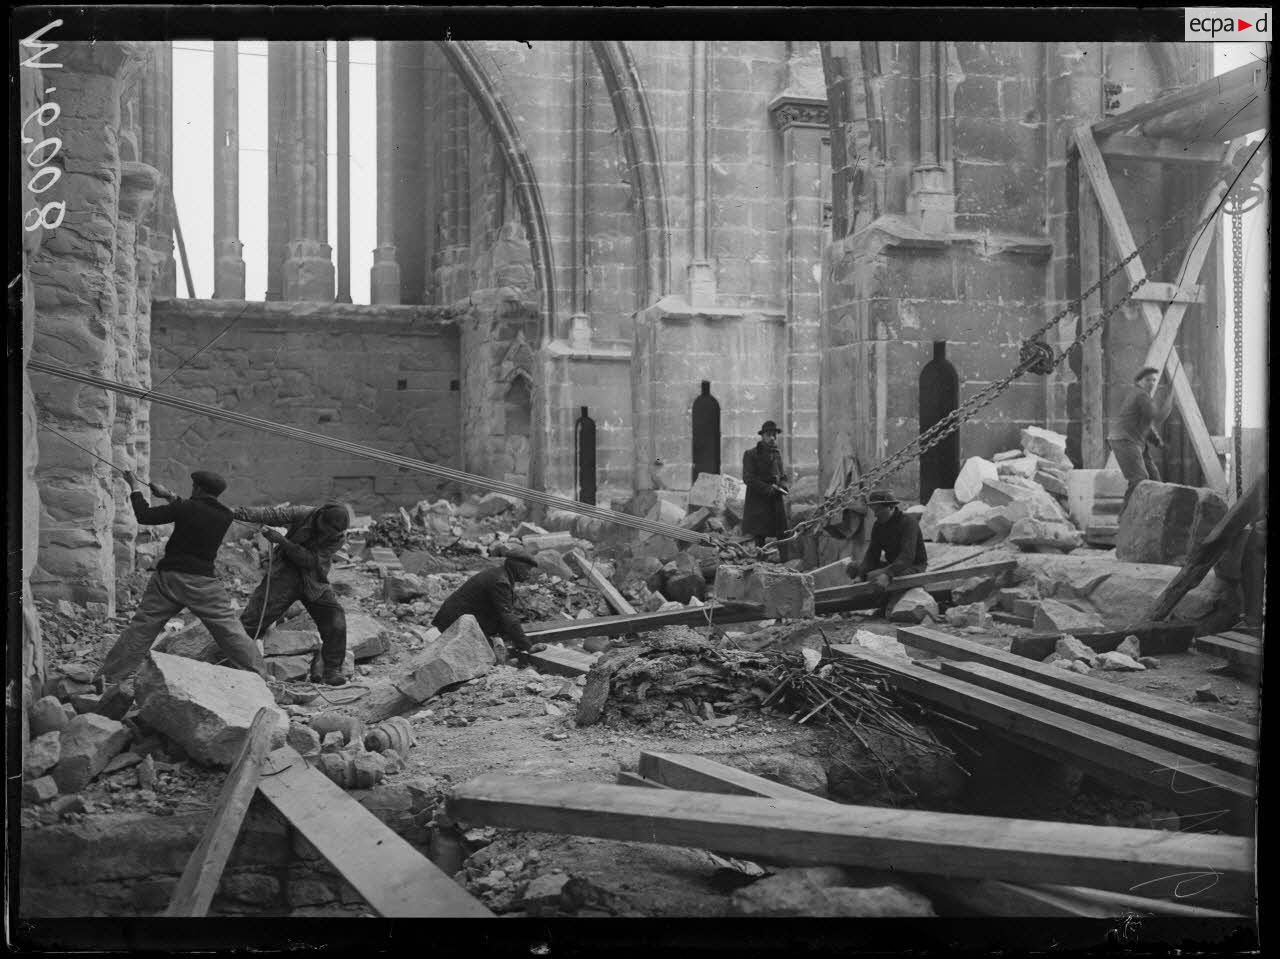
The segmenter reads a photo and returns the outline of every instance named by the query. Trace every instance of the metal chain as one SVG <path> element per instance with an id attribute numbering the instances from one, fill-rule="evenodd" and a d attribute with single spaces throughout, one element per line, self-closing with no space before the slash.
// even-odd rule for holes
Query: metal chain
<path id="1" fill-rule="evenodd" d="M 1243 451 L 1242 428 L 1243 386 L 1243 258 L 1242 253 L 1243 233 L 1242 229 L 1243 211 L 1242 197 L 1234 194 L 1228 201 L 1227 211 L 1231 218 L 1233 282 L 1233 342 L 1234 346 L 1233 433 L 1233 468 L 1237 500 L 1243 495 L 1243 474 L 1242 467 Z"/>
<path id="2" fill-rule="evenodd" d="M 993 402 L 1026 372 L 1049 373 L 1063 362 L 1071 352 L 1106 324 L 1148 280 L 1149 276 L 1162 270 L 1176 254 L 1193 243 L 1196 236 L 1216 219 L 1219 211 L 1216 207 L 1189 231 L 1186 246 L 1174 246 L 1095 321 L 1083 327 L 1074 340 L 1050 359 L 1051 348 L 1041 340 L 1042 336 L 1072 312 L 1070 307 L 1064 308 L 1033 333 L 1024 343 L 1019 364 L 1008 374 L 970 397 L 934 425 L 874 467 L 868 473 L 825 498 L 812 517 L 795 525 L 789 535 L 777 542 L 788 543 L 803 535 L 816 532 L 828 518 L 843 511 L 881 482 L 933 448 L 972 416 Z M 1190 204 L 1177 212 L 1131 252 L 1077 298 L 1082 302 L 1098 290 L 1174 224 L 1185 216 L 1197 201 L 1193 199 Z M 1236 182 L 1249 182 L 1244 175 L 1263 155 L 1260 144 L 1236 177 Z"/>

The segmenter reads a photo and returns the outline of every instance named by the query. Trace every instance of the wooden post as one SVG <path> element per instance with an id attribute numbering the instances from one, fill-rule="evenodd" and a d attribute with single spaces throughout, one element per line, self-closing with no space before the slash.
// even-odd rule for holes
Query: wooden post
<path id="1" fill-rule="evenodd" d="M 228 776 L 209 823 L 199 843 L 189 859 L 165 913 L 166 917 L 205 917 L 237 838 L 251 800 L 257 789 L 261 767 L 269 745 L 276 714 L 269 707 L 261 707 L 255 715 L 239 755 Z"/>

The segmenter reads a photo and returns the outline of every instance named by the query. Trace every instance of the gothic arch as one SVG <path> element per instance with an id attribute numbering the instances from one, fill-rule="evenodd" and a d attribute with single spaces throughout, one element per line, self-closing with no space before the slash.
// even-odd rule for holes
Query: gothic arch
<path id="1" fill-rule="evenodd" d="M 647 98 L 634 63 L 625 43 L 618 41 L 591 41 L 591 45 L 613 105 L 627 160 L 635 178 L 633 185 L 641 224 L 644 287 L 639 300 L 645 307 L 670 290 L 670 256 L 666 212 L 666 194 L 663 179 L 663 165 L 649 111 Z"/>
<path id="2" fill-rule="evenodd" d="M 468 41 L 435 41 L 466 88 L 501 147 L 512 179 L 514 193 L 529 240 L 534 272 L 540 296 L 540 340 L 549 340 L 556 311 L 552 250 L 545 212 L 535 171 L 517 127 L 496 87 Z"/>

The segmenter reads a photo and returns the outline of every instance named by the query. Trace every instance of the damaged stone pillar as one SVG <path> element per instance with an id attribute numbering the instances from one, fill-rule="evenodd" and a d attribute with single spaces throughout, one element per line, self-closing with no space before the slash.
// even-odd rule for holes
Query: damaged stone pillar
<path id="1" fill-rule="evenodd" d="M 295 138 L 296 118 L 288 107 L 289 93 L 293 72 L 293 44 L 286 42 L 269 42 L 268 47 L 268 73 L 267 96 L 268 122 L 268 220 L 266 301 L 283 300 L 283 272 L 289 235 L 288 213 L 292 191 L 290 152 Z"/>
<path id="2" fill-rule="evenodd" d="M 214 196 L 214 299 L 245 300 L 245 265 L 242 254 L 243 246 L 238 236 L 239 216 L 238 69 L 238 44 L 234 41 L 214 41 L 214 117 L 213 128 L 214 172 L 213 184 Z"/>
<path id="3" fill-rule="evenodd" d="M 138 42 L 68 42 L 58 49 L 64 67 L 45 79 L 57 87 L 57 101 L 62 108 L 55 133 L 63 139 L 64 176 L 45 196 L 63 200 L 77 216 L 48 234 L 41 247 L 28 261 L 35 312 L 33 356 L 103 377 L 114 378 L 118 365 L 116 333 L 120 309 L 114 271 L 120 219 L 121 169 L 120 153 L 121 95 L 131 75 L 146 58 L 146 47 Z M 116 410 L 114 393 L 73 385 L 49 375 L 32 375 L 31 380 L 39 421 L 40 553 L 30 582 L 35 595 L 102 604 L 106 616 L 115 613 L 115 559 L 113 553 L 114 489 L 118 475 L 53 432 L 58 432 L 110 463 Z"/>
<path id="4" fill-rule="evenodd" d="M 174 257 L 174 238 L 172 190 L 172 50 L 169 41 L 148 43 L 148 59 L 139 83 L 139 160 L 158 170 L 159 180 L 149 214 L 143 220 L 147 244 L 155 256 L 153 289 L 156 295 L 170 297 L 176 296 L 176 263 Z"/>
<path id="5" fill-rule="evenodd" d="M 149 211 L 159 180 L 158 171 L 142 162 L 121 162 L 119 213 L 116 237 L 114 270 L 117 308 L 114 333 L 116 360 L 114 379 L 124 384 L 144 388 L 149 384 L 149 315 L 151 252 L 139 238 L 139 224 Z M 141 402 L 135 397 L 117 393 L 111 437 L 112 461 L 121 468 L 134 470 L 145 476 L 148 462 L 139 463 L 136 448 L 140 435 L 146 447 L 149 430 L 139 424 Z M 118 570 L 132 570 L 137 526 L 129 500 L 129 488 L 122 482 L 113 482 L 111 486 L 115 507 L 113 529 L 114 554 Z M 146 297 L 146 325 L 139 322 Z M 148 278 L 144 289 L 140 279 L 145 272 Z"/>
<path id="6" fill-rule="evenodd" d="M 372 304 L 395 305 L 400 303 L 401 280 L 395 242 L 395 214 L 396 210 L 394 136 L 395 117 L 393 92 L 396 80 L 391 41 L 379 41 L 376 46 L 376 69 L 377 229 L 377 245 L 371 270 L 371 300 Z"/>
<path id="7" fill-rule="evenodd" d="M 327 242 L 327 78 L 326 46 L 325 41 L 303 41 L 296 44 L 287 110 L 295 116 L 299 134 L 291 145 L 291 186 L 287 256 L 283 268 L 283 291 L 285 301 L 330 302 L 335 300 L 335 275 L 331 247 Z"/>

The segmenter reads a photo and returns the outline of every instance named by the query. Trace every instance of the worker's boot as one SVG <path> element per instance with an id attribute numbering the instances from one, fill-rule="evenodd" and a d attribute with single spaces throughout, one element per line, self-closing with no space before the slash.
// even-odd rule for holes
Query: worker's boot
<path id="1" fill-rule="evenodd" d="M 323 681 L 323 667 L 321 654 L 318 650 L 313 656 L 309 669 L 309 680 L 314 683 L 319 683 Z"/>
<path id="2" fill-rule="evenodd" d="M 333 686 L 340 686 L 345 685 L 348 681 L 347 677 L 342 673 L 341 667 L 324 667 L 320 680 L 324 685 Z"/>
<path id="3" fill-rule="evenodd" d="M 492 646 L 495 657 L 495 661 L 497 665 L 506 665 L 508 661 L 508 655 L 505 645 L 501 639 L 493 639 Z"/>

